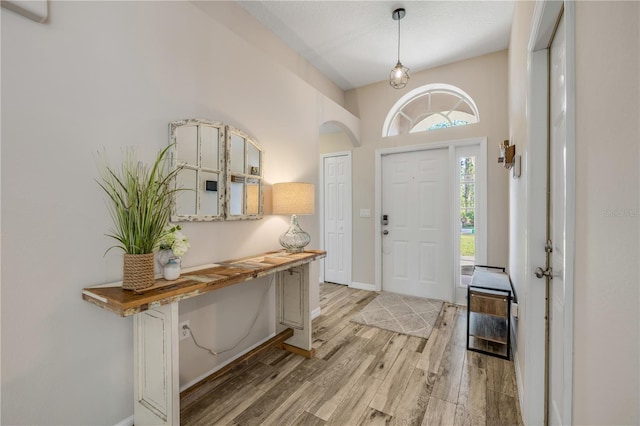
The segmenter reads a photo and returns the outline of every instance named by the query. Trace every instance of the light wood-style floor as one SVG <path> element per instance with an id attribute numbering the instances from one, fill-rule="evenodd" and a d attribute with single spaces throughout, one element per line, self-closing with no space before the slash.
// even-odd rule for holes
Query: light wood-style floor
<path id="1" fill-rule="evenodd" d="M 325 283 L 320 286 L 322 315 L 313 321 L 314 346 L 317 350 L 316 357 L 310 360 L 279 349 L 270 349 L 249 363 L 238 366 L 208 385 L 207 393 L 195 400 L 182 401 L 181 423 L 185 425 L 414 425 L 521 425 L 513 363 L 466 350 L 466 312 L 464 307 L 445 304 L 430 338 L 426 340 L 353 323 L 348 320 L 375 297 L 376 293 Z"/>

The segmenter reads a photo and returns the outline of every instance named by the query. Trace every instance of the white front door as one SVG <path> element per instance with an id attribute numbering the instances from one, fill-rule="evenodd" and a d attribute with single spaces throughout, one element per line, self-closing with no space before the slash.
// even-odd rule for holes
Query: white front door
<path id="1" fill-rule="evenodd" d="M 351 167 L 350 155 L 323 156 L 323 184 L 324 246 L 327 253 L 324 263 L 324 280 L 333 283 L 349 285 L 351 278 Z"/>
<path id="2" fill-rule="evenodd" d="M 553 249 L 550 255 L 550 266 L 553 272 L 550 282 L 549 307 L 549 343 L 550 347 L 549 364 L 549 423 L 555 425 L 563 425 L 570 414 L 570 401 L 564 393 L 572 383 L 565 383 L 565 313 L 565 297 L 566 201 L 567 197 L 566 184 L 566 60 L 564 19 L 561 19 L 551 45 L 550 60 L 550 162 L 549 233 Z"/>
<path id="3" fill-rule="evenodd" d="M 449 194 L 449 159 L 448 148 L 390 154 L 382 156 L 382 212 L 383 218 L 382 233 L 382 289 L 386 291 L 448 301 L 452 301 L 453 291 L 453 265 L 451 241 L 451 206 Z"/>

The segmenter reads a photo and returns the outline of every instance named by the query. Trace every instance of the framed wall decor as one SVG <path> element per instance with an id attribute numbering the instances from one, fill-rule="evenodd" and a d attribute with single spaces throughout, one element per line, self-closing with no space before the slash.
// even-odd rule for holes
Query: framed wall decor
<path id="1" fill-rule="evenodd" d="M 175 188 L 182 188 L 176 195 L 171 221 L 200 221 L 261 219 L 263 215 L 263 152 L 258 142 L 242 131 L 219 122 L 201 119 L 186 119 L 172 122 L 169 126 L 170 138 L 169 143 L 173 145 L 172 154 L 172 166 L 181 168 L 176 179 Z"/>

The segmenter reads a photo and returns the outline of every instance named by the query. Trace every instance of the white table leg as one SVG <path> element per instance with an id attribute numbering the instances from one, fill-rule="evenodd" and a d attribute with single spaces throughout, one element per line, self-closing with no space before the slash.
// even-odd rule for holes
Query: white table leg
<path id="1" fill-rule="evenodd" d="M 312 338 L 312 331 L 311 314 L 309 306 L 309 264 L 305 264 L 282 272 L 277 273 L 276 290 L 276 331 L 279 332 L 287 328 L 292 328 L 295 334 L 284 343 L 301 350 L 296 352 L 308 357 L 313 357 Z"/>
<path id="2" fill-rule="evenodd" d="M 179 425 L 180 408 L 179 393 L 179 366 L 178 301 L 170 304 L 136 314 L 134 318 L 134 422 L 136 426 L 151 425 Z"/>

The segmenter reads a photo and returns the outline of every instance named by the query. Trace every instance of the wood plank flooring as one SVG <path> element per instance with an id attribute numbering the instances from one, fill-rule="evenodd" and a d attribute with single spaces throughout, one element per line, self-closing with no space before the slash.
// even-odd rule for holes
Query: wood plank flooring
<path id="1" fill-rule="evenodd" d="M 325 283 L 320 286 L 320 300 L 322 315 L 313 321 L 313 334 L 316 357 L 311 359 L 273 348 L 232 369 L 207 385 L 206 393 L 199 392 L 197 398 L 182 399 L 181 420 L 182 425 L 346 425 L 471 425 L 522 425 L 516 387 L 513 363 L 466 350 L 466 312 L 464 307 L 445 304 L 429 339 L 422 339 L 349 322 L 350 318 L 374 298 L 376 293 Z"/>

